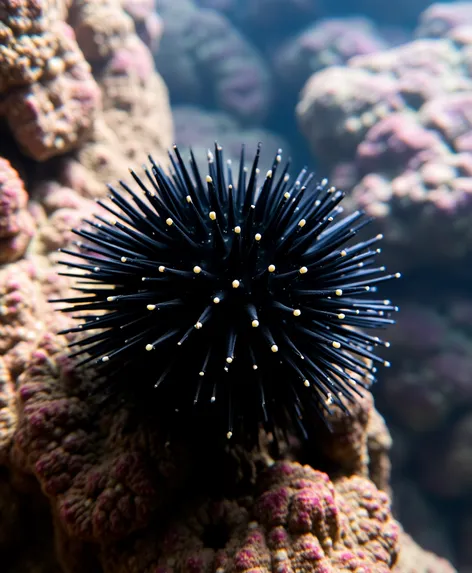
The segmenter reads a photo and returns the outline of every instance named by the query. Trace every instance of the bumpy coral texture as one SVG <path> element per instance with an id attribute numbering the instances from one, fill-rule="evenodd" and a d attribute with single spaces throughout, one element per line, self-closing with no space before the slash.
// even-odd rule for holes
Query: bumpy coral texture
<path id="1" fill-rule="evenodd" d="M 19 259 L 24 254 L 33 235 L 35 230 L 35 225 L 34 220 L 27 208 L 28 196 L 23 183 L 17 172 L 6 159 L 0 157 L 0 264 L 13 261 Z"/>
<path id="2" fill-rule="evenodd" d="M 302 570 L 311 572 L 374 571 L 379 573 L 390 571 L 397 558 L 399 527 L 391 516 L 388 496 L 376 489 L 371 482 L 359 477 L 345 478 L 332 482 L 326 474 L 295 463 L 277 463 L 259 477 L 256 497 L 202 503 L 184 512 L 180 518 L 172 521 L 165 529 L 164 536 L 160 539 L 151 531 L 142 539 L 126 545 L 108 545 L 104 551 L 105 572 L 110 573 L 147 573 L 152 571 L 175 572 L 233 571 L 244 572 L 257 570 L 262 572 Z"/>
<path id="3" fill-rule="evenodd" d="M 470 135 L 472 100 L 472 84 L 469 71 L 472 43 L 471 26 L 460 26 L 441 38 L 422 38 L 390 50 L 352 58 L 346 67 L 333 67 L 313 75 L 306 85 L 297 110 L 301 127 L 308 138 L 315 153 L 332 166 L 332 180 L 347 189 L 353 188 L 353 203 L 378 218 L 377 228 L 385 234 L 389 244 L 388 254 L 400 258 L 403 266 L 417 266 L 451 259 L 462 260 L 470 253 L 472 209 L 472 167 Z M 420 29 L 427 29 L 426 20 Z"/>
<path id="4" fill-rule="evenodd" d="M 13 459 L 15 465 L 34 474 L 49 497 L 62 525 L 70 536 L 96 541 L 124 536 L 147 523 L 153 510 L 166 501 L 171 482 L 175 487 L 178 481 L 172 458 L 172 449 L 165 449 L 163 442 L 156 443 L 152 436 L 139 424 L 135 427 L 126 410 L 109 407 L 104 395 L 97 392 L 91 380 L 74 378 L 72 366 L 65 357 L 56 335 L 46 334 L 34 352 L 27 369 L 21 377 L 19 390 L 21 421 L 15 440 Z"/>
<path id="5" fill-rule="evenodd" d="M 91 127 L 95 110 L 99 107 L 100 94 L 89 67 L 76 43 L 73 30 L 63 21 L 66 15 L 67 2 L 35 2 L 6 0 L 0 8 L 0 93 L 3 97 L 2 111 L 17 142 L 28 155 L 41 161 L 76 148 L 86 137 Z"/>

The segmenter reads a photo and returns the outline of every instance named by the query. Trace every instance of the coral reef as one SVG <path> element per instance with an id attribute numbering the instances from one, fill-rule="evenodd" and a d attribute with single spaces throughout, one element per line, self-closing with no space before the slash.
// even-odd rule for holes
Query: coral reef
<path id="1" fill-rule="evenodd" d="M 289 435 L 280 438 L 278 452 L 271 436 L 261 436 L 261 450 L 248 452 L 239 446 L 219 451 L 209 429 L 182 422 L 174 440 L 152 410 L 134 407 L 102 379 L 93 379 L 75 368 L 67 347 L 72 338 L 55 334 L 71 326 L 72 320 L 54 310 L 47 300 L 71 295 L 69 278 L 58 276 L 56 249 L 70 245 L 79 222 L 101 212 L 95 201 L 106 194 L 106 184 L 125 176 L 127 167 L 139 167 L 150 153 L 165 166 L 174 135 L 167 88 L 154 63 L 171 88 L 178 145 L 193 146 L 202 161 L 215 138 L 235 157 L 243 140 L 252 154 L 259 140 L 264 141 L 261 169 L 267 170 L 276 148 L 296 149 L 296 142 L 273 132 L 292 120 L 293 104 L 284 110 L 270 73 L 276 48 L 288 42 L 277 60 L 277 73 L 296 89 L 311 71 L 332 66 L 311 78 L 299 108 L 301 123 L 317 155 L 337 179 L 354 189 L 351 204 L 366 206 L 388 238 L 390 259 L 411 267 L 448 259 L 463 262 L 469 254 L 470 202 L 471 15 L 465 4 L 431 6 L 423 15 L 414 42 L 387 52 L 377 32 L 352 30 L 350 45 L 336 43 L 336 31 L 314 17 L 331 17 L 334 4 L 302 0 L 5 0 L 0 7 L 0 504 L 0 549 L 3 571 L 50 573 L 187 573 L 259 570 L 376 571 L 451 573 L 454 569 L 445 561 L 422 549 L 402 530 L 397 517 L 422 545 L 458 559 L 463 569 L 472 564 L 470 552 L 471 429 L 470 404 L 470 304 L 454 294 L 443 304 L 419 302 L 426 290 L 414 291 L 415 305 L 408 301 L 392 346 L 394 367 L 377 392 L 379 407 L 392 421 L 394 450 L 391 457 L 392 438 L 369 393 L 364 393 L 348 419 L 337 406 L 329 419 L 333 432 L 321 428 L 319 439 L 304 445 Z M 431 507 L 434 500 L 460 508 L 454 518 Z M 380 3 L 364 0 L 358 5 L 374 12 Z M 423 0 L 400 4 L 416 12 Z M 298 51 L 307 38 L 310 58 Z M 266 117 L 277 118 L 276 127 L 267 128 Z M 286 36 L 291 23 L 298 40 Z M 394 511 L 389 500 L 393 485 Z"/>

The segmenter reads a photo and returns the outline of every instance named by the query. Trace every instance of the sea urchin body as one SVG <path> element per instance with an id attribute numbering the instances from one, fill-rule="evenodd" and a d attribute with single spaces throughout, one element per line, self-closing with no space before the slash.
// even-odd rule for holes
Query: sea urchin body
<path id="1" fill-rule="evenodd" d="M 76 288 L 82 295 L 60 301 L 70 304 L 63 312 L 80 311 L 81 324 L 66 333 L 84 333 L 71 344 L 87 363 L 106 368 L 109 379 L 119 371 L 132 373 L 135 390 L 155 394 L 156 401 L 170 410 L 200 411 L 223 419 L 228 438 L 236 431 L 253 434 L 261 423 L 268 429 L 287 426 L 287 420 L 303 432 L 334 403 L 346 410 L 346 403 L 355 400 L 359 387 L 371 386 L 379 359 L 373 347 L 389 345 L 379 338 L 365 333 L 365 329 L 380 328 L 393 322 L 388 314 L 397 309 L 387 300 L 372 298 L 377 283 L 394 277 L 375 265 L 379 236 L 352 244 L 352 240 L 368 221 L 360 211 L 341 217 L 343 193 L 303 170 L 293 182 L 289 177 L 289 164 L 282 166 L 280 150 L 265 177 L 259 177 L 259 148 L 249 170 L 245 166 L 243 147 L 237 174 L 233 175 L 230 161 L 224 163 L 222 149 L 216 144 L 214 154 L 208 153 L 208 175 L 203 180 L 192 153 L 188 170 L 177 147 L 170 156 L 172 167 L 169 175 L 151 160 L 142 178 L 132 171 L 135 190 L 120 180 L 122 191 L 109 186 L 111 203 L 99 203 L 112 215 L 87 222 L 88 229 L 76 230 L 78 251 L 63 251 L 75 258 L 64 262 L 80 281 Z"/>

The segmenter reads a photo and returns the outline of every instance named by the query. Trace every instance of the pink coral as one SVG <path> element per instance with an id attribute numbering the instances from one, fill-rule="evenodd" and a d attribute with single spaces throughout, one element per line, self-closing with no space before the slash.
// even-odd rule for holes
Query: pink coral
<path id="1" fill-rule="evenodd" d="M 28 196 L 24 187 L 23 182 L 16 171 L 6 159 L 0 157 L 0 263 L 10 262 L 18 259 L 23 255 L 27 248 L 35 229 L 34 221 L 27 209 Z"/>
<path id="2" fill-rule="evenodd" d="M 91 127 L 94 112 L 99 106 L 99 90 L 92 77 L 89 66 L 78 48 L 72 29 L 63 20 L 66 14 L 66 3 L 12 2 L 5 2 L 1 9 L 0 20 L 5 23 L 0 34 L 0 92 L 3 96 L 2 110 L 18 143 L 27 154 L 41 161 L 75 148 L 85 139 Z"/>
<path id="3" fill-rule="evenodd" d="M 278 463 L 258 477 L 257 496 L 217 502 L 206 501 L 184 512 L 180 519 L 172 520 L 160 539 L 150 530 L 143 539 L 126 546 L 109 545 L 103 553 L 106 573 L 170 571 L 178 572 L 191 571 L 198 573 L 211 570 L 246 572 L 250 570 L 269 571 L 275 568 L 278 572 L 302 569 L 309 572 L 368 570 L 380 573 L 389 571 L 395 562 L 398 550 L 398 526 L 391 517 L 388 496 L 378 490 L 368 481 L 358 477 L 345 478 L 332 482 L 326 474 L 295 463 Z"/>

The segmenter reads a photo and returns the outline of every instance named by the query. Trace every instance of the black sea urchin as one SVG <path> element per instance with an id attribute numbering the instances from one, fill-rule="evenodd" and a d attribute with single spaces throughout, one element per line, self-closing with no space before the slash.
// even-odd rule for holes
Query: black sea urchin
<path id="1" fill-rule="evenodd" d="M 375 364 L 385 362 L 373 353 L 374 347 L 388 344 L 362 331 L 367 328 L 378 328 L 393 323 L 388 314 L 396 308 L 389 301 L 370 298 L 376 284 L 399 275 L 385 275 L 385 268 L 374 266 L 380 236 L 349 245 L 368 220 L 360 211 L 341 218 L 343 193 L 304 170 L 291 182 L 288 163 L 282 167 L 280 149 L 264 178 L 259 182 L 259 147 L 249 172 L 245 166 L 243 147 L 236 181 L 229 161 L 224 164 L 222 148 L 217 145 L 208 160 L 209 175 L 203 181 L 192 153 L 188 171 L 176 146 L 171 157 L 172 168 L 170 176 L 151 159 L 142 179 L 132 170 L 136 191 L 120 180 L 121 192 L 109 186 L 112 205 L 99 202 L 113 217 L 86 221 L 90 229 L 73 231 L 82 239 L 76 244 L 80 252 L 63 251 L 85 262 L 64 261 L 67 266 L 80 271 L 68 275 L 80 278 L 80 297 L 61 300 L 72 305 L 62 311 L 88 311 L 77 317 L 85 322 L 66 333 L 96 331 L 72 343 L 88 363 L 129 372 L 137 393 L 152 389 L 158 403 L 170 410 L 200 411 L 223 419 L 228 439 L 237 431 L 253 435 L 261 422 L 267 428 L 286 427 L 288 420 L 304 434 L 312 420 L 335 404 L 346 410 L 346 402 L 355 400 L 359 387 L 369 387 L 374 378 Z"/>

